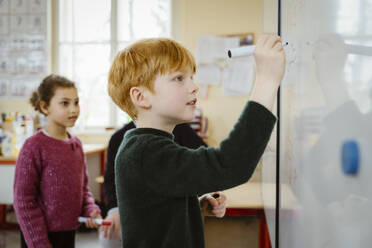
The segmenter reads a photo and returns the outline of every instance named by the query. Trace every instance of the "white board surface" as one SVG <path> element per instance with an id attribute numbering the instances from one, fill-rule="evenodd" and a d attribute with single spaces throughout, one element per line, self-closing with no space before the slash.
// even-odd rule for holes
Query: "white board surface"
<path id="1" fill-rule="evenodd" d="M 281 89 L 280 156 L 280 172 L 281 184 L 286 185 L 296 197 L 298 205 L 288 208 L 281 207 L 279 227 L 279 247 L 292 248 L 336 247 L 341 248 L 369 247 L 372 243 L 370 228 L 372 220 L 372 72 L 372 0 L 282 0 L 282 38 L 290 43 L 287 49 L 287 72 Z M 263 160 L 263 182 L 269 182 L 275 180 L 275 160 L 272 156 L 275 145 Z M 268 219 L 272 243 L 274 248 L 273 212 L 268 209 Z M 281 192 L 283 200 L 287 192 Z M 354 174 L 350 168 L 357 170 Z"/>

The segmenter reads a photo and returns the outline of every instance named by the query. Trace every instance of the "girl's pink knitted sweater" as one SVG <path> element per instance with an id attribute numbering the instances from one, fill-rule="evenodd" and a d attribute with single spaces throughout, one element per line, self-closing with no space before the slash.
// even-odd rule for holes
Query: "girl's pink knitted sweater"
<path id="1" fill-rule="evenodd" d="M 85 158 L 80 140 L 76 137 L 70 135 L 69 140 L 65 141 L 55 139 L 46 135 L 42 131 L 38 131 L 35 135 L 26 140 L 17 159 L 14 184 L 14 207 L 18 221 L 25 238 L 27 244 L 29 248 L 38 247 L 52 247 L 48 240 L 48 232 L 71 230 L 75 229 L 79 226 L 78 219 L 79 216 L 89 216 L 91 212 L 96 208 L 99 212 L 99 207 L 94 203 L 94 199 L 89 189 Z"/>

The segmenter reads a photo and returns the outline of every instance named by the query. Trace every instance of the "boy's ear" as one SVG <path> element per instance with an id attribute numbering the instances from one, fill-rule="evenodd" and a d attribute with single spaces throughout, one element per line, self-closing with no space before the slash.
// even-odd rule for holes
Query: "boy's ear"
<path id="1" fill-rule="evenodd" d="M 48 106 L 45 101 L 40 101 L 40 108 L 42 112 L 46 115 L 50 114 L 49 113 L 48 110 Z"/>
<path id="2" fill-rule="evenodd" d="M 132 102 L 134 105 L 142 108 L 148 109 L 152 106 L 151 105 L 149 101 L 148 94 L 150 94 L 149 90 L 147 88 L 143 87 L 139 86 L 141 87 L 132 87 L 130 90 L 130 95 Z"/>

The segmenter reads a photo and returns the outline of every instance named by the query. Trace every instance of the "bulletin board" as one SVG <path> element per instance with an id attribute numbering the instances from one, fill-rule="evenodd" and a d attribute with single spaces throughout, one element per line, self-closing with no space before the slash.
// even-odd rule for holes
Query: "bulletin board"
<path id="1" fill-rule="evenodd" d="M 207 85 L 222 85 L 222 95 L 229 96 L 246 95 L 250 92 L 254 79 L 254 61 L 252 57 L 235 58 L 233 59 L 228 58 L 227 53 L 229 49 L 241 46 L 252 45 L 254 41 L 254 33 L 243 33 L 241 34 L 233 34 L 220 36 L 214 35 L 202 35 L 198 37 L 197 42 L 196 51 L 197 69 L 195 77 L 196 82 L 201 84 L 201 97 L 206 98 Z"/>
<path id="2" fill-rule="evenodd" d="M 47 0 L 0 0 L 0 98 L 21 98 L 28 97 L 32 91 L 40 82 L 47 72 L 48 59 L 47 52 Z"/>

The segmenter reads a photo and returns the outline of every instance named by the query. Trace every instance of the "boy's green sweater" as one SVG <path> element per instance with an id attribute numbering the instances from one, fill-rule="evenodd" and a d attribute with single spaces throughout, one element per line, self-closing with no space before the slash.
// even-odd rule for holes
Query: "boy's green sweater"
<path id="1" fill-rule="evenodd" d="M 273 129 L 276 119 L 273 114 L 260 104 L 250 101 L 246 106 L 234 128 L 229 135 L 221 144 L 219 148 L 203 147 L 193 150 L 179 146 L 173 140 L 173 135 L 160 130 L 149 128 L 139 128 L 128 131 L 125 136 L 116 156 L 115 171 L 119 211 L 122 228 L 122 237 L 123 247 L 128 248 L 146 247 L 150 248 L 177 247 L 198 248 L 204 247 L 204 239 L 203 226 L 198 196 L 206 193 L 223 190 L 245 183 L 251 176 L 265 149 Z"/>

